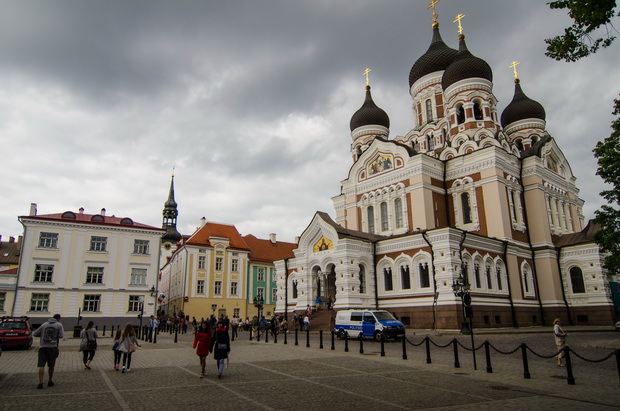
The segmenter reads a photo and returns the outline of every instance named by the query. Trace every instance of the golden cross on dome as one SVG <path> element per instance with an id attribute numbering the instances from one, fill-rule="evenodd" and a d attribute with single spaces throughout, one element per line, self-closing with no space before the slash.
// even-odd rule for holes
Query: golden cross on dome
<path id="1" fill-rule="evenodd" d="M 438 16 L 435 9 L 435 5 L 441 0 L 430 0 L 430 2 L 429 6 L 426 7 L 432 9 L 433 17 L 433 22 L 436 22 Z"/>
<path id="2" fill-rule="evenodd" d="M 459 28 L 459 34 L 462 34 L 463 30 L 463 28 L 461 24 L 461 19 L 465 17 L 466 16 L 462 14 L 458 14 L 453 22 L 454 23 L 458 22 Z"/>
<path id="3" fill-rule="evenodd" d="M 517 61 L 513 61 L 509 68 L 513 68 L 514 76 L 515 80 L 516 79 L 518 78 L 518 74 L 516 68 L 516 66 L 520 64 L 521 63 Z"/>
<path id="4" fill-rule="evenodd" d="M 366 76 L 366 86 L 369 86 L 369 73 L 373 70 L 369 68 L 366 68 L 363 74 L 364 75 Z"/>

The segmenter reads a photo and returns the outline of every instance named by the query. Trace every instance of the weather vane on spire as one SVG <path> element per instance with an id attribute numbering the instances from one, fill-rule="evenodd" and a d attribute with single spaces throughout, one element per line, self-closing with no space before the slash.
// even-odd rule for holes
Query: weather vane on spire
<path id="1" fill-rule="evenodd" d="M 426 7 L 432 9 L 433 17 L 433 22 L 435 23 L 437 22 L 438 14 L 436 13 L 435 6 L 441 0 L 430 0 L 430 2 L 429 6 Z"/>
<path id="2" fill-rule="evenodd" d="M 366 68 L 363 74 L 364 75 L 366 76 L 366 86 L 369 86 L 369 74 L 372 70 L 370 68 Z"/>
<path id="3" fill-rule="evenodd" d="M 465 17 L 466 16 L 462 14 L 458 14 L 453 22 L 454 23 L 458 22 L 459 32 L 459 34 L 462 34 L 463 32 L 463 28 L 461 24 L 461 19 Z"/>
<path id="4" fill-rule="evenodd" d="M 516 69 L 516 66 L 520 64 L 521 63 L 517 61 L 513 61 L 509 67 L 510 68 L 512 68 L 514 73 L 514 78 L 517 79 L 518 79 L 518 74 Z"/>

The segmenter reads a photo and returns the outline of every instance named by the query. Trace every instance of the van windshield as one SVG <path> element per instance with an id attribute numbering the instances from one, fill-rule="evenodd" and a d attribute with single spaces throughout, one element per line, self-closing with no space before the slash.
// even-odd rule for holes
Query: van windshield
<path id="1" fill-rule="evenodd" d="M 383 321 L 396 320 L 396 319 L 391 313 L 383 311 L 375 311 L 377 312 L 373 312 L 378 321 Z"/>

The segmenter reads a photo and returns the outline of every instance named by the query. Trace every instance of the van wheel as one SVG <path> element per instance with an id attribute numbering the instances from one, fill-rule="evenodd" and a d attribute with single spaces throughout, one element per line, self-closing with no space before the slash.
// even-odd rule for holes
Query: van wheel
<path id="1" fill-rule="evenodd" d="M 382 339 L 382 333 L 380 331 L 376 331 L 374 335 L 374 337 L 375 341 L 380 342 Z"/>
<path id="2" fill-rule="evenodd" d="M 346 335 L 346 332 L 342 329 L 341 328 L 338 332 L 338 338 L 341 339 L 345 339 Z"/>

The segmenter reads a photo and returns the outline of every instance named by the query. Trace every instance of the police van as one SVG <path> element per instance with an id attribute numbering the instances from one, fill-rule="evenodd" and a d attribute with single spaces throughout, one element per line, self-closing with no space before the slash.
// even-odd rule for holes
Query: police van
<path id="1" fill-rule="evenodd" d="M 342 339 L 347 338 L 373 338 L 377 341 L 381 341 L 382 336 L 385 340 L 390 339 L 400 339 L 405 337 L 405 329 L 403 324 L 387 311 L 381 310 L 344 310 L 337 312 L 334 330 L 338 337 Z"/>

